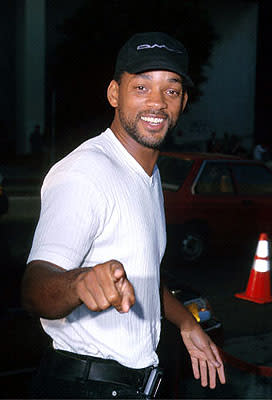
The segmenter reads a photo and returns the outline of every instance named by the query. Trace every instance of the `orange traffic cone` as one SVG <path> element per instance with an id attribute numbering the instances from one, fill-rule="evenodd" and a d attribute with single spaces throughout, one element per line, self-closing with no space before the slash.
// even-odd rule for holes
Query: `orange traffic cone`
<path id="1" fill-rule="evenodd" d="M 270 273 L 269 247 L 268 238 L 266 233 L 261 233 L 259 239 L 255 256 L 249 279 L 246 291 L 242 293 L 235 294 L 236 297 L 246 300 L 261 304 L 265 303 L 272 302 L 271 290 Z"/>

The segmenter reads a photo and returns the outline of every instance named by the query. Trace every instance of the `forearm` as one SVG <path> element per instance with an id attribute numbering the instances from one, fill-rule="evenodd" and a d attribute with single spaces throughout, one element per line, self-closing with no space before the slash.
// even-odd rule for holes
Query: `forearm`
<path id="1" fill-rule="evenodd" d="M 163 302 L 165 314 L 166 319 L 167 319 L 178 327 L 180 331 L 191 330 L 197 323 L 192 315 L 183 304 L 180 303 L 170 292 L 164 284 L 163 289 Z"/>
<path id="2" fill-rule="evenodd" d="M 82 303 L 77 293 L 77 283 L 81 275 L 89 268 L 79 269 L 79 268 L 67 271 L 50 263 L 39 261 L 34 261 L 29 264 L 22 281 L 22 305 L 27 311 L 45 318 L 52 319 L 58 319 L 66 316 Z"/>

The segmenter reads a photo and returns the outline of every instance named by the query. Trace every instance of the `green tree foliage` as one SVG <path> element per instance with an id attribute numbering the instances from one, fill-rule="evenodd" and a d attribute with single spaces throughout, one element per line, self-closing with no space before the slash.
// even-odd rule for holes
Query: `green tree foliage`
<path id="1" fill-rule="evenodd" d="M 173 1 L 169 0 L 138 0 L 134 2 L 118 0 L 108 0 L 100 1 L 86 0 L 85 5 L 78 9 L 73 17 L 64 21 L 60 29 L 64 37 L 63 42 L 58 46 L 53 73 L 57 95 L 57 117 L 59 125 L 68 124 L 75 124 L 92 119 L 110 110 L 106 98 L 106 88 L 113 75 L 115 59 L 120 46 L 134 33 L 144 31 L 164 31 L 181 40 L 188 49 L 190 58 L 190 74 L 195 84 L 190 99 L 191 103 L 201 96 L 200 84 L 205 81 L 204 66 L 208 65 L 209 59 L 216 36 L 208 17 L 204 2 L 192 0 Z"/>

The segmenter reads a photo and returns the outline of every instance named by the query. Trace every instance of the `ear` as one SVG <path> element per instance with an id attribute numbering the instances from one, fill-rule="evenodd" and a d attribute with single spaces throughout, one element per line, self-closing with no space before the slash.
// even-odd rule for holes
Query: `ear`
<path id="1" fill-rule="evenodd" d="M 107 91 L 107 97 L 110 104 L 113 108 L 116 108 L 118 106 L 119 100 L 119 84 L 114 80 L 112 80 L 109 85 Z"/>
<path id="2" fill-rule="evenodd" d="M 188 93 L 186 90 L 183 97 L 182 108 L 182 112 L 183 112 L 187 103 L 188 99 Z"/>

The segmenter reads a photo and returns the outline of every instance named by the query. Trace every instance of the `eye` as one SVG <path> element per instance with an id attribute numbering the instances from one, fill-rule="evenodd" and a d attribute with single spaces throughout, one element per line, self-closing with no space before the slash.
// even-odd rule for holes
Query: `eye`
<path id="1" fill-rule="evenodd" d="M 141 85 L 137 85 L 136 87 L 137 91 L 146 91 L 147 90 L 145 86 Z"/>
<path id="2" fill-rule="evenodd" d="M 180 91 L 178 90 L 172 89 L 168 89 L 167 92 L 167 94 L 173 97 L 177 97 L 180 96 Z"/>

